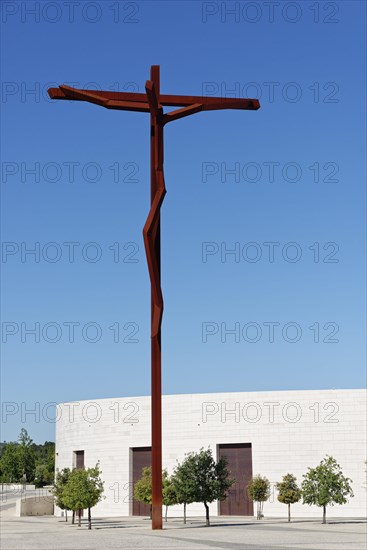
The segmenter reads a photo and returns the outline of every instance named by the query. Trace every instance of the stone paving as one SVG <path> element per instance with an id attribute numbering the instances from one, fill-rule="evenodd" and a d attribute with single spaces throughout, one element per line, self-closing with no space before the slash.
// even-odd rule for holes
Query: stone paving
<path id="1" fill-rule="evenodd" d="M 15 518 L 4 511 L 1 526 L 1 550 L 105 550 L 120 549 L 153 550 L 157 549 L 190 550 L 263 550 L 267 549 L 288 550 L 366 550 L 366 521 L 362 519 L 331 519 L 328 524 L 322 525 L 319 518 L 303 520 L 296 519 L 289 524 L 284 518 L 264 519 L 260 523 L 251 518 L 212 518 L 212 526 L 206 529 L 202 518 L 190 518 L 185 527 L 180 519 L 170 519 L 164 525 L 164 531 L 151 531 L 149 520 L 144 518 L 106 518 L 93 520 L 93 528 L 89 532 L 84 519 L 81 529 L 61 518 L 44 516 Z"/>

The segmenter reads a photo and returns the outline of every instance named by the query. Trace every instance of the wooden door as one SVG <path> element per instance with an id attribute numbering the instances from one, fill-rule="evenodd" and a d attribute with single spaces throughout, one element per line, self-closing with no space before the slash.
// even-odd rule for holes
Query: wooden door
<path id="1" fill-rule="evenodd" d="M 143 468 L 151 466 L 151 447 L 140 447 L 136 448 L 132 448 L 132 478 L 133 488 L 135 484 L 141 477 Z M 138 501 L 133 498 L 132 515 L 135 516 L 150 516 L 150 506 L 147 504 Z"/>
<path id="2" fill-rule="evenodd" d="M 227 497 L 224 501 L 220 501 L 219 508 L 219 514 L 224 515 L 253 516 L 253 502 L 248 498 L 246 488 L 252 476 L 252 451 L 250 443 L 239 444 L 224 444 L 218 446 L 218 457 L 226 457 L 231 477 L 236 480 L 229 491 Z"/>

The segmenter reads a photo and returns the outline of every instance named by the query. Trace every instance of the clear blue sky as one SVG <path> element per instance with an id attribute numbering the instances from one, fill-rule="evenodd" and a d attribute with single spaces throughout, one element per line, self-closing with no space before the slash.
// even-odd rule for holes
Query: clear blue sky
<path id="1" fill-rule="evenodd" d="M 148 394 L 150 390 L 150 292 L 141 231 L 149 208 L 149 115 L 108 110 L 85 103 L 51 102 L 46 95 L 47 86 L 65 83 L 79 87 L 143 91 L 151 64 L 160 64 L 162 93 L 260 97 L 261 108 L 258 112 L 232 111 L 201 113 L 171 124 L 165 132 L 165 170 L 167 194 L 162 211 L 162 279 L 165 303 L 163 330 L 163 390 L 172 393 L 364 387 L 365 381 L 364 259 L 365 193 L 365 78 L 365 2 L 251 2 L 111 2 L 96 2 L 2 2 L 2 189 L 3 195 L 2 388 L 5 412 L 1 439 L 15 439 L 21 428 L 26 426 L 36 442 L 54 438 L 51 408 L 46 403 Z M 40 406 L 39 418 L 25 413 Z M 33 247 L 39 256 L 25 253 Z M 26 333 L 34 327 L 39 334 Z"/>

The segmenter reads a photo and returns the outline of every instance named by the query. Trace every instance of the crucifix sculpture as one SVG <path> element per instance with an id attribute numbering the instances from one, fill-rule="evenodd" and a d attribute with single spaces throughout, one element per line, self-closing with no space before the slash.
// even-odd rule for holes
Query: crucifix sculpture
<path id="1" fill-rule="evenodd" d="M 143 231 L 143 235 L 151 286 L 151 427 L 152 449 L 152 529 L 162 529 L 162 425 L 161 402 L 161 327 L 163 311 L 163 301 L 161 283 L 160 209 L 166 192 L 163 169 L 163 132 L 165 124 L 202 111 L 233 109 L 256 110 L 260 107 L 259 101 L 255 99 L 205 97 L 199 96 L 166 95 L 160 93 L 160 66 L 151 66 L 150 78 L 145 85 L 146 93 L 138 93 L 82 90 L 63 85 L 47 90 L 51 99 L 86 101 L 110 109 L 145 112 L 150 113 L 150 139 L 151 207 Z M 163 113 L 163 106 L 180 107 L 167 113 Z"/>

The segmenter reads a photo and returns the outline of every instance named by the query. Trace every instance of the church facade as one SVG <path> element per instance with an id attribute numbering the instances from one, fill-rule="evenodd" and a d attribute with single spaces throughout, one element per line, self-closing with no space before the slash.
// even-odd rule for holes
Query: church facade
<path id="1" fill-rule="evenodd" d="M 170 474 L 178 462 L 182 461 L 186 453 L 210 447 L 215 457 L 226 457 L 231 474 L 236 480 L 224 501 L 210 503 L 211 516 L 253 516 L 256 511 L 247 495 L 246 486 L 253 475 L 262 474 L 271 481 L 271 496 L 264 506 L 264 517 L 286 517 L 286 506 L 278 502 L 275 484 L 287 473 L 295 474 L 300 485 L 308 467 L 314 467 L 327 455 L 333 456 L 341 466 L 344 474 L 352 480 L 354 495 L 347 504 L 328 508 L 328 517 L 361 517 L 366 515 L 367 488 L 366 483 L 366 392 L 361 389 L 336 390 L 273 391 L 175 395 L 165 395 L 162 400 L 163 418 L 163 466 Z M 150 397 L 126 397 L 58 404 L 56 428 L 56 469 L 94 466 L 99 460 L 106 497 L 94 508 L 94 515 L 100 517 L 149 515 L 149 507 L 133 499 L 133 487 L 143 468 L 151 463 L 150 432 Z M 292 506 L 292 517 L 317 517 L 322 514 L 319 508 L 298 503 Z M 204 506 L 200 503 L 193 503 L 186 509 L 189 516 L 204 516 Z M 168 515 L 172 517 L 182 516 L 182 506 L 170 507 Z"/>

